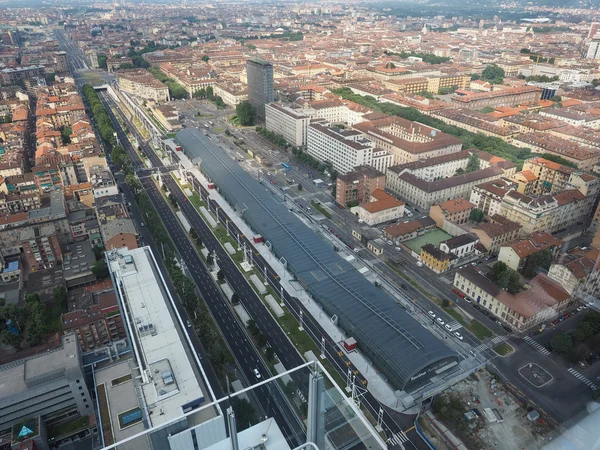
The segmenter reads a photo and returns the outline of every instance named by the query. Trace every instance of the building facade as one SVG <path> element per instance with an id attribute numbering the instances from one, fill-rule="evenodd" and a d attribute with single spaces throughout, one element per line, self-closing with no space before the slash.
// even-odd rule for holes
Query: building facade
<path id="1" fill-rule="evenodd" d="M 8 364 L 6 368 L 0 367 L 2 371 L 2 384 L 0 384 L 0 430 L 6 429 L 28 417 L 35 416 L 41 416 L 42 420 L 48 417 L 77 413 L 83 416 L 94 414 L 94 408 L 84 378 L 82 354 L 75 335 L 69 334 L 61 338 L 61 346 L 55 350 L 49 351 L 33 357 Z"/>
<path id="2" fill-rule="evenodd" d="M 310 122 L 310 117 L 302 114 L 302 110 L 293 109 L 277 103 L 270 103 L 265 106 L 265 116 L 266 128 L 271 132 L 282 135 L 290 144 L 298 147 L 307 145 L 307 140 L 308 126 Z"/>
<path id="3" fill-rule="evenodd" d="M 246 63 L 248 86 L 248 102 L 255 108 L 257 116 L 263 120 L 265 117 L 265 105 L 274 101 L 273 78 L 273 65 L 267 61 L 255 58 L 256 59 L 248 59 Z"/>
<path id="4" fill-rule="evenodd" d="M 370 166 L 363 165 L 357 167 L 351 172 L 338 176 L 336 183 L 336 202 L 340 205 L 345 206 L 349 204 L 357 205 L 370 199 L 372 193 L 376 190 L 385 188 L 385 174 Z"/>
<path id="5" fill-rule="evenodd" d="M 356 131 L 330 127 L 325 124 L 319 123 L 313 123 L 308 126 L 307 141 L 307 153 L 319 161 L 332 163 L 333 167 L 338 173 L 343 174 L 353 171 L 355 167 L 363 165 L 371 165 L 374 146 L 373 142 L 362 137 L 362 134 Z"/>

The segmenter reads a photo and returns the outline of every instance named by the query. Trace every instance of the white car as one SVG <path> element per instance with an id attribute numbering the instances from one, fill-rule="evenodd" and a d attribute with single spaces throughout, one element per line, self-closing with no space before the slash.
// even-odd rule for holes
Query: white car
<path id="1" fill-rule="evenodd" d="M 143 222 L 139 225 L 141 225 L 141 227 L 145 227 L 145 224 Z"/>
<path id="2" fill-rule="evenodd" d="M 402 250 L 401 247 L 397 247 L 399 246 L 395 247 L 395 250 L 399 252 Z"/>
<path id="3" fill-rule="evenodd" d="M 438 324 L 442 326 L 445 325 L 445 324 L 444 320 L 440 317 L 439 317 L 435 320 L 437 320 Z"/>
<path id="4" fill-rule="evenodd" d="M 386 241 L 388 245 L 393 245 L 393 242 L 390 240 L 388 240 Z"/>
<path id="5" fill-rule="evenodd" d="M 190 328 L 192 327 L 192 325 L 190 321 L 191 320 L 187 320 L 187 327 Z"/>
<path id="6" fill-rule="evenodd" d="M 460 333 L 456 332 L 455 331 L 454 336 L 457 338 L 462 341 L 463 340 L 463 336 Z"/>
<path id="7" fill-rule="evenodd" d="M 436 316 L 436 314 L 432 311 L 428 311 L 428 314 L 433 318 L 437 317 Z"/>
<path id="8" fill-rule="evenodd" d="M 260 380 L 261 379 L 261 375 L 257 368 L 253 369 L 253 372 L 257 380 Z"/>
<path id="9" fill-rule="evenodd" d="M 420 261 L 419 261 L 416 263 L 418 267 L 423 267 L 424 264 Z"/>
<path id="10" fill-rule="evenodd" d="M 452 331 L 452 326 L 450 324 L 446 324 L 445 327 L 448 331 Z"/>

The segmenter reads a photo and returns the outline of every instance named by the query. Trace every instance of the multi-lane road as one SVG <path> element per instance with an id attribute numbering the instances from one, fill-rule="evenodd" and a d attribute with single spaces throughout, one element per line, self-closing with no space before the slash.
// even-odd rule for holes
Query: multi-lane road
<path id="1" fill-rule="evenodd" d="M 237 319 L 204 263 L 195 250 L 186 233 L 151 177 L 145 177 L 140 179 L 142 185 L 162 219 L 181 258 L 185 263 L 189 274 L 195 282 L 202 297 L 205 301 L 239 366 L 239 372 L 249 385 L 258 381 L 254 373 L 255 368 L 265 378 L 269 372 L 252 340 L 248 338 L 244 328 Z M 256 387 L 254 397 L 260 406 L 262 415 L 275 417 L 287 439 L 291 442 L 300 443 L 306 438 L 303 425 L 297 417 L 288 401 L 276 384 Z M 116 105 L 104 94 L 100 94 L 112 120 L 120 140 L 132 160 L 140 162 L 139 157 L 133 148 L 111 109 Z M 163 167 L 162 161 L 147 147 L 148 153 L 156 167 Z M 207 245 L 211 237 L 201 232 L 200 224 L 193 224 Z M 187 313 L 181 308 L 182 316 L 188 318 Z M 165 181 L 170 179 L 170 175 L 164 174 Z M 291 368 L 299 364 L 288 366 L 284 365 Z M 131 123 L 130 130 L 134 129 Z M 185 203 L 181 198 L 181 204 Z"/>
<path id="2" fill-rule="evenodd" d="M 267 310 L 252 288 L 193 205 L 189 202 L 177 183 L 167 173 L 162 179 L 168 189 L 174 196 L 190 224 L 196 231 L 209 251 L 216 251 L 219 266 L 224 272 L 229 283 L 234 286 L 241 302 L 274 349 L 283 365 L 288 369 L 305 363 L 293 344 Z M 143 178 L 142 184 L 155 204 L 165 224 L 171 233 L 177 247 L 191 274 L 194 278 L 201 262 L 180 225 L 156 186 L 150 178 Z M 344 377 L 348 369 L 357 374 L 358 380 L 364 379 L 349 361 L 338 353 L 339 349 L 298 301 L 284 291 L 284 298 L 291 311 L 298 315 L 298 310 L 303 309 L 305 329 L 309 330 L 316 342 L 320 343 L 322 337 L 326 337 L 326 354 Z M 397 423 L 391 416 L 385 415 L 383 425 L 391 442 L 408 444 L 411 448 L 419 448 L 422 444 L 414 431 L 410 430 L 411 438 L 404 434 L 403 430 L 412 428 L 413 416 L 406 416 L 402 424 Z M 262 258 L 258 252 L 253 252 L 254 263 L 259 267 L 267 267 L 269 284 L 280 293 L 279 277 Z M 370 410 L 375 417 L 379 410 L 379 404 L 367 391 L 361 400 Z M 163 167 L 162 162 L 148 145 L 142 143 L 142 148 L 155 167 Z M 249 360 L 239 356 L 233 352 L 241 366 L 248 364 L 247 370 L 251 373 L 254 368 L 264 366 L 254 359 Z M 231 334 L 228 326 L 219 324 L 220 328 L 231 348 L 240 344 Z M 296 379 L 295 382 L 306 398 L 307 391 L 305 379 Z M 242 240 L 246 240 L 246 245 L 251 249 L 251 244 L 230 221 L 230 231 L 239 235 Z M 221 303 L 215 310 L 229 309 L 223 298 L 220 294 L 214 303 Z M 119 107 L 106 95 L 101 95 L 109 107 Z M 207 303 L 217 294 L 213 293 L 203 294 Z M 224 214 L 219 213 L 220 220 L 228 220 Z M 132 124 L 128 124 L 133 134 L 137 133 Z M 216 204 L 207 199 L 210 207 L 216 208 Z M 417 445 L 413 445 L 410 438 L 416 441 Z M 137 136 L 139 142 L 144 142 L 141 137 Z M 202 197 L 209 195 L 205 190 Z M 221 317 L 215 317 L 218 323 Z M 200 185 L 195 186 L 201 191 Z"/>

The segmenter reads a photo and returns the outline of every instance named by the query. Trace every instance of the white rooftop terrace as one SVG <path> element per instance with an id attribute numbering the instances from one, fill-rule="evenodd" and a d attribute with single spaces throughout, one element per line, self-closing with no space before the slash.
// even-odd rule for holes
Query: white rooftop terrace
<path id="1" fill-rule="evenodd" d="M 182 406 L 198 399 L 204 400 L 204 396 L 179 336 L 175 323 L 168 308 L 165 289 L 160 280 L 160 275 L 154 263 L 152 254 L 148 247 L 131 250 L 124 248 L 111 252 L 109 258 L 110 268 L 116 280 L 123 285 L 117 287 L 121 298 L 125 298 L 128 308 L 124 313 L 129 316 L 126 321 L 128 325 L 135 324 L 130 331 L 134 335 L 136 356 L 141 367 L 143 380 L 142 391 L 148 408 L 156 411 L 149 417 L 153 427 L 170 421 L 184 412 Z"/>

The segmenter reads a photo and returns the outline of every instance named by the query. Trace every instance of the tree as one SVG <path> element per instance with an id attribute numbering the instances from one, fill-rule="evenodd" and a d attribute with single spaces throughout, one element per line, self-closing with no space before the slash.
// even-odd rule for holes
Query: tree
<path id="1" fill-rule="evenodd" d="M 395 69 L 396 67 L 394 63 L 392 62 L 388 62 L 385 67 L 388 69 Z"/>
<path id="2" fill-rule="evenodd" d="M 521 272 L 525 277 L 529 278 L 533 278 L 537 273 L 538 269 L 542 268 L 543 269 L 548 270 L 552 261 L 552 253 L 550 249 L 546 249 L 546 250 L 535 253 L 527 258 Z"/>
<path id="3" fill-rule="evenodd" d="M 28 305 L 32 304 L 37 302 L 38 304 L 40 301 L 40 297 L 38 293 L 33 293 L 31 294 L 26 294 L 24 297 L 25 304 Z"/>
<path id="4" fill-rule="evenodd" d="M 299 183 L 297 187 L 298 191 L 302 191 L 303 189 L 303 188 L 302 184 Z"/>
<path id="5" fill-rule="evenodd" d="M 99 54 L 97 57 L 99 68 L 106 70 L 107 70 L 107 56 L 103 54 Z"/>
<path id="6" fill-rule="evenodd" d="M 260 347 L 265 347 L 268 341 L 267 339 L 262 332 L 258 332 L 260 333 L 255 336 L 257 344 Z"/>
<path id="7" fill-rule="evenodd" d="M 17 335 L 5 329 L 0 332 L 0 340 L 3 344 L 11 346 L 18 350 L 20 349 L 20 344 L 22 340 L 22 336 L 21 335 Z"/>
<path id="8" fill-rule="evenodd" d="M 203 245 L 203 243 L 200 237 L 201 236 L 197 236 L 195 240 L 196 244 L 198 247 L 202 247 Z"/>
<path id="9" fill-rule="evenodd" d="M 54 288 L 53 293 L 53 301 L 55 305 L 59 306 L 62 311 L 68 311 L 67 296 L 67 292 L 65 287 L 61 285 Z"/>
<path id="10" fill-rule="evenodd" d="M 465 170 L 467 173 L 476 171 L 480 169 L 480 162 L 479 158 L 475 152 L 473 152 L 470 156 L 467 163 Z"/>
<path id="11" fill-rule="evenodd" d="M 550 341 L 550 345 L 552 349 L 560 353 L 566 354 L 572 352 L 574 348 L 573 342 L 571 337 L 569 334 L 561 333 L 554 336 Z"/>
<path id="12" fill-rule="evenodd" d="M 495 64 L 490 64 L 483 70 L 482 75 L 482 79 L 489 82 L 493 84 L 500 84 L 503 82 L 505 74 L 504 70 Z"/>
<path id="13" fill-rule="evenodd" d="M 442 306 L 445 308 L 449 307 L 450 303 L 448 299 L 443 299 L 442 302 Z"/>
<path id="14" fill-rule="evenodd" d="M 272 361 L 274 359 L 275 353 L 274 349 L 271 347 L 267 347 L 265 350 L 265 356 L 268 361 Z"/>
<path id="15" fill-rule="evenodd" d="M 243 126 L 249 126 L 254 124 L 255 120 L 255 109 L 247 100 L 236 105 L 236 112 L 239 122 Z"/>
<path id="16" fill-rule="evenodd" d="M 492 280 L 495 281 L 500 277 L 500 275 L 508 269 L 508 267 L 505 262 L 500 261 L 498 261 L 493 265 L 492 270 Z"/>
<path id="17" fill-rule="evenodd" d="M 92 268 L 92 272 L 96 278 L 101 279 L 108 277 L 109 273 L 108 267 L 106 261 L 103 259 L 96 261 L 93 267 Z"/>
<path id="18" fill-rule="evenodd" d="M 245 399 L 237 397 L 232 397 L 230 403 L 231 401 L 231 406 L 234 411 L 236 417 L 237 429 L 241 431 L 258 422 L 257 416 L 255 411 L 251 404 Z"/>
<path id="19" fill-rule="evenodd" d="M 210 56 L 205 55 L 201 57 L 202 61 L 207 62 L 208 62 L 210 58 L 208 57 Z"/>
<path id="20" fill-rule="evenodd" d="M 178 207 L 178 203 L 176 199 L 172 193 L 171 194 L 170 192 L 168 197 L 170 202 L 171 202 L 172 206 L 176 208 Z"/>
<path id="21" fill-rule="evenodd" d="M 233 293 L 231 297 L 231 303 L 235 305 L 239 304 L 239 296 L 235 293 Z"/>
<path id="22" fill-rule="evenodd" d="M 479 223 L 483 221 L 485 216 L 484 212 L 481 209 L 475 208 L 471 211 L 469 219 L 474 222 Z"/>
<path id="23" fill-rule="evenodd" d="M 212 254 L 208 254 L 206 258 L 207 266 L 211 267 L 213 264 L 214 260 Z"/>
<path id="24" fill-rule="evenodd" d="M 223 271 L 221 270 L 220 269 L 217 273 L 217 279 L 219 283 L 222 283 L 225 279 L 225 275 Z"/>

